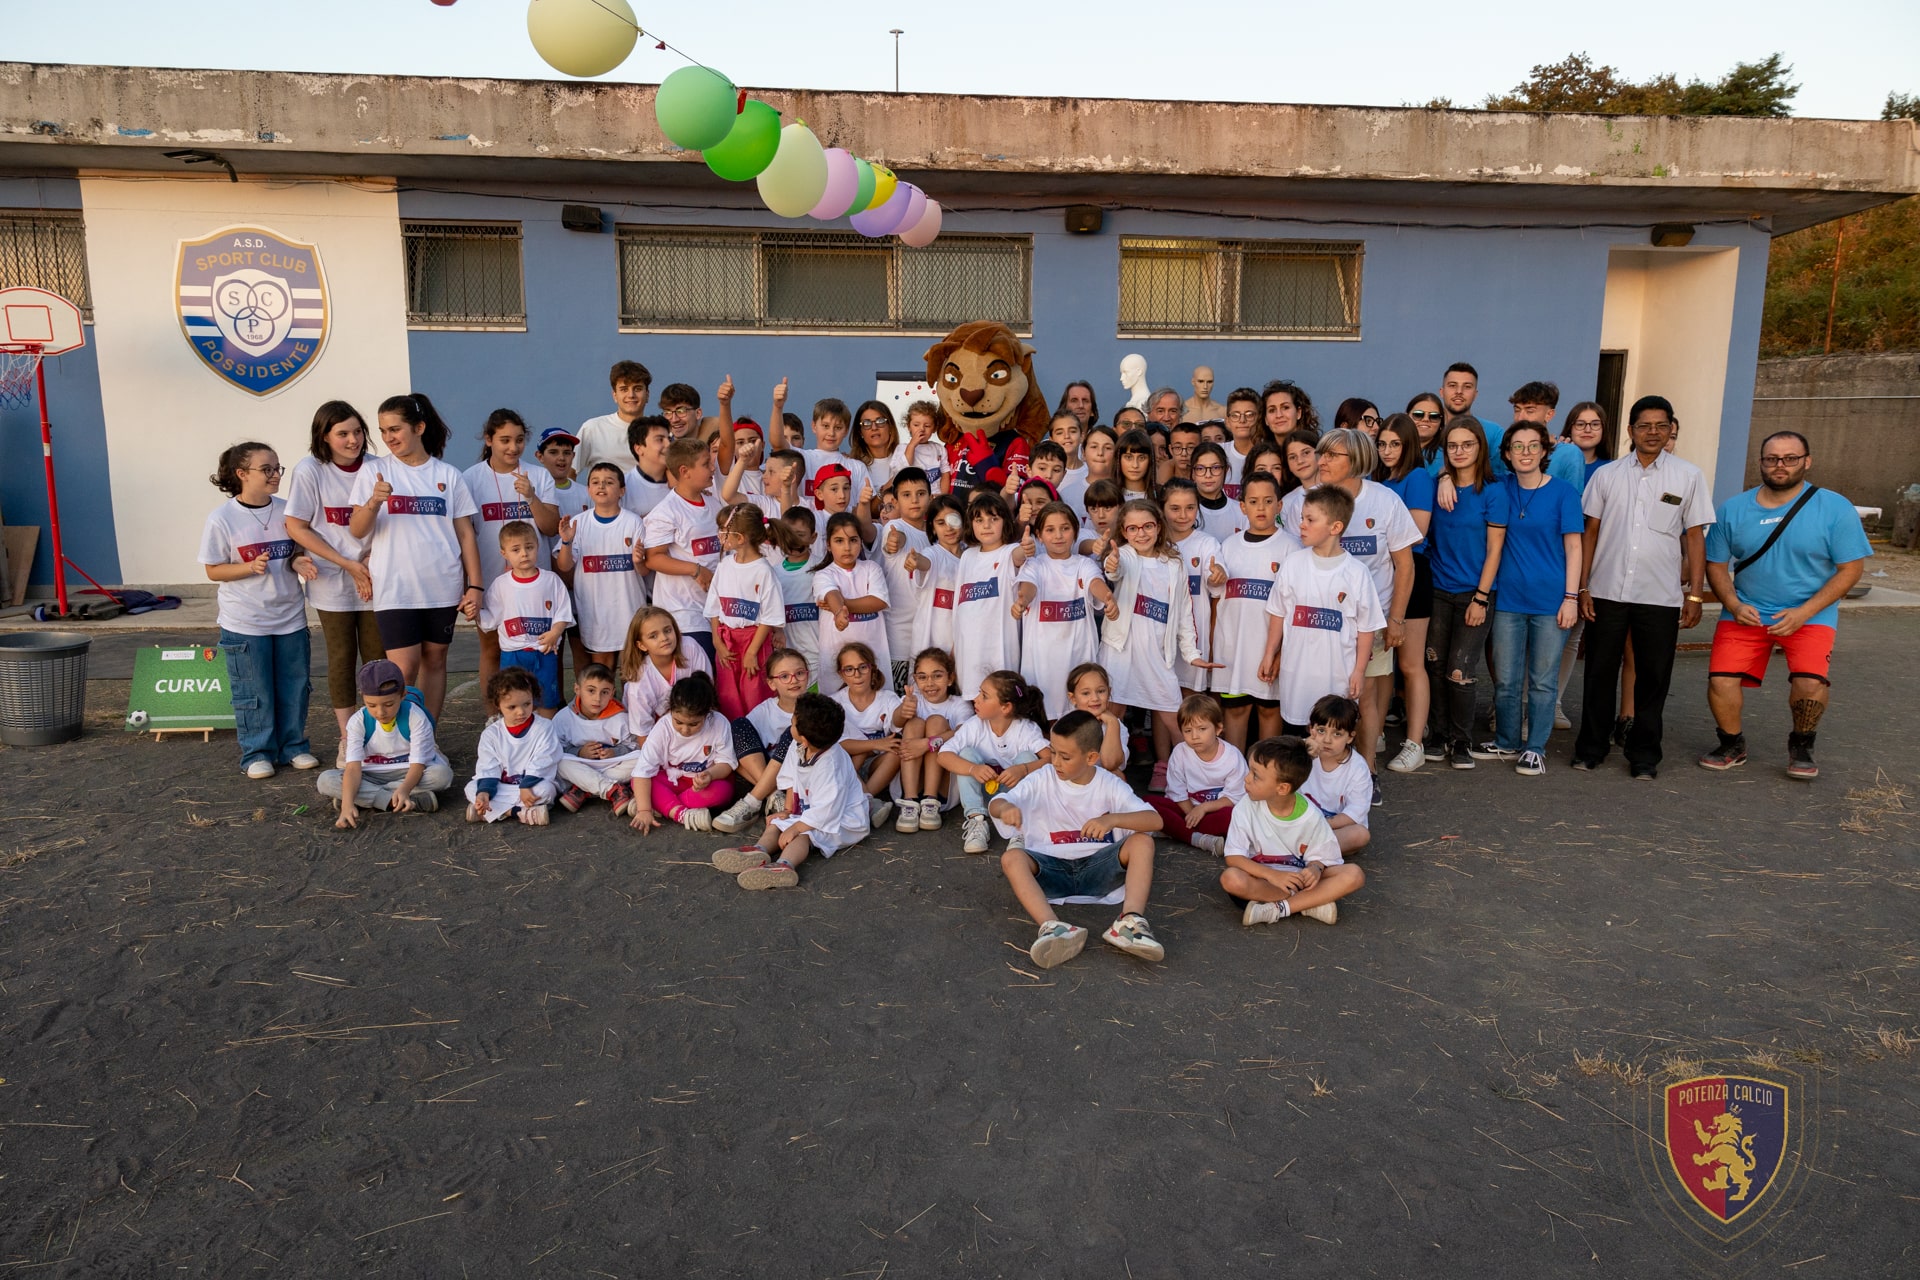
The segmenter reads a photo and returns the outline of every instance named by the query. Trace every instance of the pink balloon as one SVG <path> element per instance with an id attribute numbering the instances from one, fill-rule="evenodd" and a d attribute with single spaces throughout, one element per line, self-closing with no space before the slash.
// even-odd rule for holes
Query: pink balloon
<path id="1" fill-rule="evenodd" d="M 900 184 L 885 203 L 878 207 L 853 216 L 850 221 L 854 229 L 865 237 L 880 238 L 893 233 L 904 219 L 914 188 L 909 184 Z"/>
<path id="2" fill-rule="evenodd" d="M 827 163 L 828 179 L 823 195 L 808 216 L 820 220 L 833 220 L 845 215 L 853 203 L 858 187 L 858 172 L 851 154 L 842 148 L 829 148 L 824 152 Z"/>
<path id="3" fill-rule="evenodd" d="M 909 196 L 907 208 L 893 231 L 896 235 L 915 226 L 924 214 L 927 201 L 923 191 L 916 186 L 908 185 Z"/>
<path id="4" fill-rule="evenodd" d="M 930 198 L 925 201 L 924 213 L 916 222 L 899 230 L 898 235 L 902 243 L 910 247 L 925 247 L 933 242 L 940 232 L 942 220 L 942 209 L 938 202 Z"/>

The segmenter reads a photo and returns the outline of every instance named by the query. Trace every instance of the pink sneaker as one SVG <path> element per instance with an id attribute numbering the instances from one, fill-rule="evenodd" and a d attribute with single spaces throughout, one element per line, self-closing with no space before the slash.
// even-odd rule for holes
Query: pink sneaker
<path id="1" fill-rule="evenodd" d="M 1167 773 L 1168 769 L 1167 762 L 1161 761 L 1154 765 L 1148 791 L 1155 793 L 1164 793 L 1166 789 Z"/>

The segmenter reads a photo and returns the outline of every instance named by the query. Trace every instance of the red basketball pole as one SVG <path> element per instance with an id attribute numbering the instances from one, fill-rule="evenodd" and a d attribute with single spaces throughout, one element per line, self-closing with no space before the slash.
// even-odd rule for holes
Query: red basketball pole
<path id="1" fill-rule="evenodd" d="M 62 544 L 55 475 L 44 375 L 44 362 L 36 364 L 35 375 L 46 480 L 52 545 L 52 564 L 59 615 L 65 617 L 68 612 L 68 603 L 64 580 L 65 559 Z M 36 355 L 41 351 L 38 346 L 28 348 Z"/>

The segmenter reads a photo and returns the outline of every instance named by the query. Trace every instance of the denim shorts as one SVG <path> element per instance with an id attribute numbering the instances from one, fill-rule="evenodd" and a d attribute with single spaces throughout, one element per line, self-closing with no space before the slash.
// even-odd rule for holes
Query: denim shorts
<path id="1" fill-rule="evenodd" d="M 1067 859 L 1025 850 L 1036 865 L 1036 880 L 1044 895 L 1050 900 L 1078 897 L 1103 897 L 1124 884 L 1126 872 L 1119 859 L 1121 845 L 1117 842 L 1104 846 L 1086 857 Z"/>

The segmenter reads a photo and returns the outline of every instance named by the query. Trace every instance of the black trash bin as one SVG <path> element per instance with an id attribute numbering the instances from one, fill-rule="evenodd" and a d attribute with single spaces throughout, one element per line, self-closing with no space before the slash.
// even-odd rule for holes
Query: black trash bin
<path id="1" fill-rule="evenodd" d="M 15 632 L 0 634 L 0 742 L 13 746 L 44 746 L 73 740 L 81 736 L 85 706 L 86 660 L 91 638 L 71 632 Z"/>

